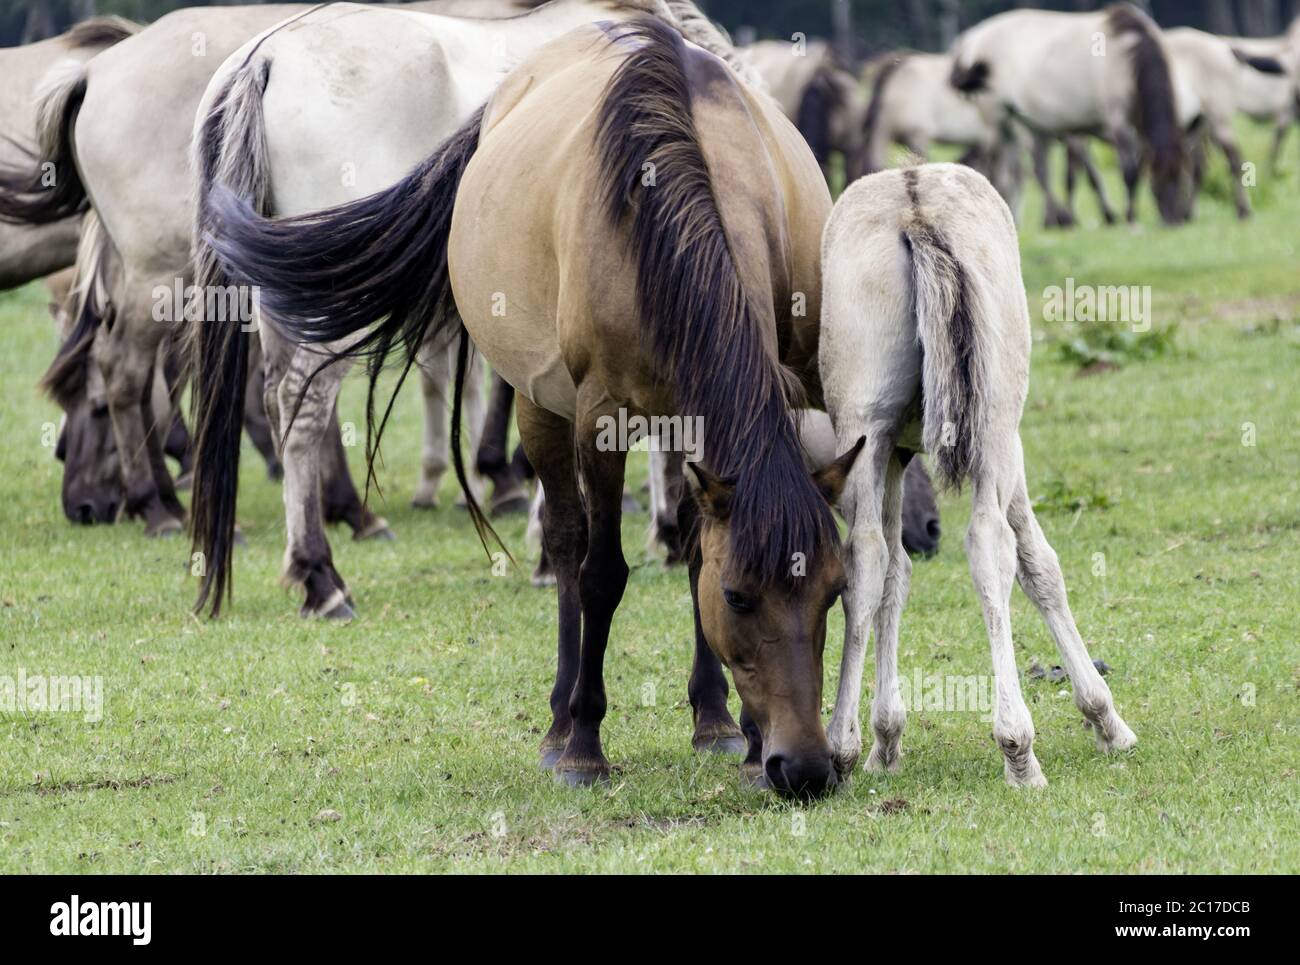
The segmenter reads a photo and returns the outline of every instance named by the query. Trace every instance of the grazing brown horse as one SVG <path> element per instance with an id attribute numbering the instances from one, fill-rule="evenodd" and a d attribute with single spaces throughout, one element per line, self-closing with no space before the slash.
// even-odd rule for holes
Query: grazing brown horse
<path id="1" fill-rule="evenodd" d="M 498 373 L 518 389 L 518 422 L 525 449 L 548 493 L 544 537 L 558 576 L 559 661 L 542 761 L 569 784 L 589 784 L 609 774 L 599 732 L 606 709 L 602 667 L 611 624 L 629 576 L 619 537 L 626 451 L 600 443 L 601 429 L 623 412 L 703 419 L 703 456 L 688 473 L 699 510 L 698 547 L 689 569 L 697 616 L 696 660 L 690 687 L 697 741 L 734 736 L 719 658 L 731 668 L 742 701 L 750 764 L 782 793 L 812 795 L 837 782 L 820 714 L 826 615 L 845 583 L 832 508 L 858 448 L 814 476 L 806 471 L 789 409 L 805 390 L 819 396 L 815 371 L 820 309 L 819 237 L 831 202 L 816 162 L 799 134 L 771 100 L 750 90 L 726 64 L 656 21 L 583 26 L 527 58 L 501 85 L 484 111 L 398 185 L 329 212 L 276 221 L 260 218 L 226 191 L 213 192 L 215 250 L 232 276 L 261 286 L 264 317 L 298 340 L 323 344 L 352 339 L 351 353 L 420 345 L 431 319 L 464 329 Z M 329 265 L 336 272 L 331 285 L 304 284 L 302 274 Z"/>

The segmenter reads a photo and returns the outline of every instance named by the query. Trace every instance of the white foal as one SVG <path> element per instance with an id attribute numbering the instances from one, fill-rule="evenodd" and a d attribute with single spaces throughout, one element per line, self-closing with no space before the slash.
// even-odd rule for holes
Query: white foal
<path id="1" fill-rule="evenodd" d="M 1011 634 L 1009 599 L 1015 577 L 1047 622 L 1074 687 L 1075 699 L 1104 751 L 1127 749 L 1137 740 L 1116 712 L 1109 689 L 1089 658 L 1070 611 L 1061 569 L 1034 516 L 1026 489 L 1018 427 L 1028 384 L 1030 329 L 1015 228 L 1008 208 L 986 179 L 963 165 L 937 164 L 883 172 L 858 181 L 841 196 L 824 233 L 824 293 L 820 359 L 825 396 L 841 448 L 864 436 L 867 443 L 851 474 L 841 502 L 850 529 L 845 641 L 838 695 L 828 734 L 841 773 L 851 770 L 860 753 L 859 706 L 864 656 L 870 627 L 875 632 L 877 681 L 871 716 L 874 739 L 866 768 L 896 771 L 905 716 L 897 675 L 899 617 L 908 592 L 911 566 L 901 540 L 902 481 L 906 462 L 918 451 L 930 452 L 942 483 L 971 485 L 972 515 L 965 546 L 991 644 L 996 691 L 992 730 L 1005 758 L 1005 777 L 1012 786 L 1043 786 L 1046 782 L 1033 751 L 1034 726 L 1021 692 Z"/>

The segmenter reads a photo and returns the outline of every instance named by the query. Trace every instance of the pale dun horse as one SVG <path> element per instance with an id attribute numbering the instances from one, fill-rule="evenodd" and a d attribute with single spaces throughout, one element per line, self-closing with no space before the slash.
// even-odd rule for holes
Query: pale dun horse
<path id="1" fill-rule="evenodd" d="M 996 687 L 992 732 L 1004 756 L 1008 784 L 1038 787 L 1047 784 L 1033 750 L 1034 726 L 1020 689 L 1011 633 L 1009 599 L 1014 578 L 1039 609 L 1056 641 L 1078 705 L 1103 751 L 1130 749 L 1137 738 L 1116 712 L 1109 689 L 1089 658 L 1068 605 L 1062 571 L 1035 518 L 1027 491 L 1018 426 L 1027 392 L 1031 338 L 1014 224 L 1005 204 L 983 177 L 962 165 L 939 164 L 883 172 L 858 181 L 844 193 L 833 212 L 823 238 L 824 304 L 820 358 L 825 397 L 840 443 L 865 437 L 866 444 L 849 477 L 841 502 L 850 530 L 845 640 L 839 690 L 828 736 L 841 773 L 851 770 L 860 755 L 859 702 L 868 629 L 875 632 L 877 681 L 871 716 L 874 741 L 866 765 L 869 770 L 896 771 L 905 716 L 897 672 L 899 621 L 910 580 L 910 562 L 900 539 L 903 468 L 918 450 L 932 454 L 940 481 L 954 487 L 969 480 L 973 512 L 965 546 L 991 645 Z"/>

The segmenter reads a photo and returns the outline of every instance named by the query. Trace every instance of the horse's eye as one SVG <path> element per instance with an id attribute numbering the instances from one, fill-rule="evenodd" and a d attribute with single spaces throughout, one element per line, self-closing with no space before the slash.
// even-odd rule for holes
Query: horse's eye
<path id="1" fill-rule="evenodd" d="M 753 611 L 754 607 L 754 603 L 738 592 L 731 590 L 724 590 L 723 594 L 725 603 L 734 611 L 740 613 L 749 613 Z"/>

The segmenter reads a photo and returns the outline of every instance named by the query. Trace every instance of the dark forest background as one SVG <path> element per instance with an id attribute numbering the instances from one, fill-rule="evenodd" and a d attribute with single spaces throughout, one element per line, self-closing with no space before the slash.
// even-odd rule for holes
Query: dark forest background
<path id="1" fill-rule="evenodd" d="M 1030 3 L 1007 0 L 702 0 L 701 6 L 743 42 L 757 38 L 789 38 L 793 33 L 832 37 L 842 51 L 858 58 L 886 48 L 906 47 L 923 50 L 945 49 L 958 31 L 994 13 L 1020 5 L 1065 10 L 1087 10 L 1106 5 L 1096 0 L 1060 0 Z M 206 4 L 179 0 L 0 0 L 0 47 L 26 42 L 57 34 L 77 20 L 97 14 L 115 13 L 146 23 L 178 7 Z M 1163 26 L 1190 25 L 1221 34 L 1263 36 L 1280 33 L 1294 16 L 1300 15 L 1300 0 L 1148 0 L 1143 4 Z"/>

